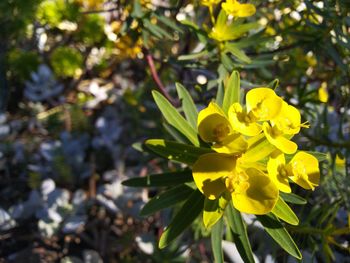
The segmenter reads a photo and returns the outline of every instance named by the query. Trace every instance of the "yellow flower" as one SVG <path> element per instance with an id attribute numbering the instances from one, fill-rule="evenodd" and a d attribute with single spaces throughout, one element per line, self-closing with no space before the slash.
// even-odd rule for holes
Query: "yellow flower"
<path id="1" fill-rule="evenodd" d="M 208 142 L 213 142 L 220 143 L 231 134 L 233 133 L 232 127 L 225 114 L 219 106 L 215 102 L 211 102 L 208 107 L 200 111 L 198 117 L 198 130 L 199 134 L 203 141 Z"/>
<path id="2" fill-rule="evenodd" d="M 285 137 L 283 131 L 280 130 L 276 125 L 272 126 L 267 122 L 263 122 L 263 130 L 266 137 L 269 142 L 277 148 L 283 152 L 287 154 L 292 154 L 296 152 L 298 145 Z"/>
<path id="3" fill-rule="evenodd" d="M 291 192 L 288 180 L 289 179 L 305 189 L 309 189 L 313 190 L 319 183 L 320 174 L 319 170 L 318 161 L 314 156 L 305 152 L 300 151 L 296 154 L 288 164 L 285 164 L 285 158 L 283 153 L 278 152 L 271 156 L 268 162 L 267 167 L 268 173 L 272 180 L 282 192 Z"/>
<path id="4" fill-rule="evenodd" d="M 327 103 L 329 98 L 328 92 L 327 89 L 327 84 L 326 82 L 322 82 L 322 83 L 319 89 L 318 90 L 318 96 L 320 101 L 324 103 Z"/>
<path id="5" fill-rule="evenodd" d="M 201 5 L 205 6 L 210 7 L 214 5 L 219 3 L 221 0 L 201 0 L 200 3 Z"/>
<path id="6" fill-rule="evenodd" d="M 218 153 L 210 153 L 200 156 L 193 167 L 193 177 L 196 185 L 201 192 L 210 200 L 214 200 L 220 197 L 223 193 L 227 191 L 230 193 L 234 207 L 242 212 L 254 214 L 265 214 L 271 211 L 276 203 L 278 198 L 278 189 L 268 176 L 261 171 L 253 167 L 246 168 L 241 162 L 240 157 L 241 156 Z"/>
<path id="7" fill-rule="evenodd" d="M 273 125 L 276 125 L 278 129 L 282 131 L 285 134 L 293 135 L 299 133 L 300 129 L 300 127 L 308 127 L 304 125 L 306 124 L 301 124 L 301 118 L 299 110 L 283 101 L 282 106 L 282 108 L 278 116 L 271 121 Z"/>
<path id="8" fill-rule="evenodd" d="M 234 0 L 227 0 L 226 2 L 222 4 L 222 8 L 224 9 L 226 13 L 235 17 L 247 17 L 251 16 L 255 14 L 256 10 L 255 6 L 251 4 L 240 4 L 238 1 Z"/>
<path id="9" fill-rule="evenodd" d="M 198 131 L 201 138 L 204 142 L 214 143 L 213 148 L 215 151 L 225 153 L 235 153 L 244 151 L 247 147 L 247 144 L 241 135 L 235 132 L 234 131 L 230 123 L 222 109 L 215 103 L 211 102 L 208 107 L 199 112 L 198 119 Z"/>
<path id="10" fill-rule="evenodd" d="M 256 124 L 256 119 L 255 115 L 251 112 L 247 113 L 242 107 L 239 103 L 233 103 L 229 109 L 228 116 L 229 114 L 229 119 L 234 130 L 244 135 L 249 136 L 255 136 L 259 134 L 262 130 L 261 125 L 257 123 Z"/>
<path id="11" fill-rule="evenodd" d="M 276 94 L 272 89 L 268 88 L 260 87 L 262 88 L 256 88 L 249 91 L 246 96 L 247 111 L 250 112 L 250 111 L 254 114 L 258 121 L 265 121 L 270 120 L 276 117 L 280 112 L 282 105 L 283 100 L 278 96 Z"/>

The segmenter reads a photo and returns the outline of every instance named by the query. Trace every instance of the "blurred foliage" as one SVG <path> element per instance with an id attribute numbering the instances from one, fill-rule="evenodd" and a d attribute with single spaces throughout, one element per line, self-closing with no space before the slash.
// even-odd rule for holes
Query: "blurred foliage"
<path id="1" fill-rule="evenodd" d="M 350 190 L 349 186 L 350 126 L 350 3 L 346 0 L 240 1 L 255 5 L 257 13 L 248 17 L 241 17 L 234 21 L 220 12 L 222 1 L 127 0 L 1 0 L 0 5 L 0 195 L 0 213 L 1 257 L 6 261 L 26 261 L 29 255 L 39 262 L 65 261 L 72 257 L 83 262 L 89 257 L 108 262 L 160 262 L 164 259 L 196 262 L 213 261 L 207 234 L 200 220 L 167 250 L 157 249 L 157 238 L 174 213 L 182 208 L 182 203 L 146 219 L 138 216 L 140 209 L 150 197 L 160 193 L 153 188 L 140 191 L 121 186 L 121 181 L 134 176 L 177 170 L 181 165 L 162 160 L 140 151 L 140 144 L 146 139 L 158 137 L 188 142 L 173 126 L 163 122 L 151 96 L 151 89 L 158 89 L 174 106 L 179 106 L 174 83 L 181 82 L 194 99 L 196 107 L 201 110 L 218 93 L 217 100 L 222 99 L 225 84 L 232 70 L 239 70 L 241 77 L 241 86 L 244 93 L 254 87 L 266 86 L 273 87 L 290 104 L 298 108 L 311 127 L 294 138 L 301 149 L 326 153 L 328 158 L 321 163 L 321 186 L 310 194 L 298 189 L 292 189 L 309 202 L 305 205 L 290 204 L 303 224 L 297 227 L 286 226 L 299 246 L 306 262 L 344 262 L 349 256 L 349 234 Z M 277 262 L 290 260 L 287 255 L 267 241 L 253 220 L 245 218 L 254 253 L 262 263 L 272 257 Z M 230 30 L 230 37 L 223 38 L 213 32 Z M 228 251 L 224 249 L 226 261 L 234 261 Z M 232 242 L 232 233 L 227 232 L 225 239 Z"/>

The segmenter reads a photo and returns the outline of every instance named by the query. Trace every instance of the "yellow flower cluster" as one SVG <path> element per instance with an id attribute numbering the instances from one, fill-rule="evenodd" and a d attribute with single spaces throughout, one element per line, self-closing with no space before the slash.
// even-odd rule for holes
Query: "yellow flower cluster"
<path id="1" fill-rule="evenodd" d="M 245 107 L 238 103 L 233 103 L 225 113 L 214 101 L 198 114 L 198 131 L 201 138 L 204 142 L 209 143 L 215 152 L 201 155 L 193 167 L 193 178 L 198 189 L 210 200 L 216 200 L 229 191 L 234 207 L 240 211 L 253 214 L 265 214 L 271 211 L 277 202 L 280 191 L 290 193 L 291 189 L 288 183 L 291 181 L 306 189 L 313 189 L 319 183 L 319 173 L 318 160 L 312 155 L 302 151 L 297 151 L 297 144 L 291 141 L 291 137 L 299 132 L 301 127 L 308 127 L 305 123 L 301 123 L 300 112 L 281 98 L 270 88 L 261 87 L 250 90 L 247 94 Z M 285 154 L 292 155 L 290 161 L 286 163 Z"/>

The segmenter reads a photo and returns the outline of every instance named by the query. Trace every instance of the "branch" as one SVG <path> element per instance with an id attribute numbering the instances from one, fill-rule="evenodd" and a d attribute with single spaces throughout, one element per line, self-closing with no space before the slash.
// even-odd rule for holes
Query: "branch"
<path id="1" fill-rule="evenodd" d="M 155 81 L 160 92 L 170 101 L 173 106 L 177 106 L 178 105 L 178 101 L 174 100 L 169 94 L 165 88 L 163 84 L 160 79 L 155 67 L 154 62 L 152 55 L 148 54 L 147 53 L 146 58 L 147 62 L 150 69 L 153 80 Z"/>

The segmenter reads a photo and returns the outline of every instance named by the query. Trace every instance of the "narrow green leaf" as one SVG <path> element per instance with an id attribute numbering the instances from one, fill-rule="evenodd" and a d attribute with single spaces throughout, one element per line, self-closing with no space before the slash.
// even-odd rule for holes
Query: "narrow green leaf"
<path id="1" fill-rule="evenodd" d="M 223 196 L 221 196 L 221 197 L 215 200 L 210 200 L 206 198 L 204 202 L 203 217 L 203 222 L 205 227 L 207 228 L 211 228 L 223 215 L 226 207 L 228 203 L 228 199 Z"/>
<path id="2" fill-rule="evenodd" d="M 188 54 L 186 55 L 182 55 L 178 57 L 179 62 L 180 61 L 193 60 L 198 59 L 208 54 L 208 51 L 207 50 L 203 50 L 203 51 L 195 53 Z"/>
<path id="3" fill-rule="evenodd" d="M 226 32 L 228 32 L 228 34 L 226 37 L 227 40 L 232 40 L 236 39 L 240 37 L 249 31 L 253 29 L 256 29 L 260 27 L 260 24 L 256 22 L 252 22 L 252 23 L 239 24 L 235 24 L 233 23 L 229 26 L 228 27 Z"/>
<path id="4" fill-rule="evenodd" d="M 213 227 L 211 231 L 211 242 L 212 250 L 214 258 L 214 262 L 219 263 L 224 262 L 222 246 L 222 242 L 223 236 L 222 237 L 223 231 L 223 222 L 222 217 Z"/>
<path id="5" fill-rule="evenodd" d="M 175 128 L 171 125 L 166 122 L 163 122 L 163 126 L 165 129 L 177 142 L 185 144 L 190 144 L 191 146 L 191 142 L 181 133 Z"/>
<path id="6" fill-rule="evenodd" d="M 171 207 L 172 206 L 187 199 L 193 192 L 192 188 L 186 185 L 181 185 L 179 186 L 173 187 L 173 188 L 162 193 L 154 197 L 146 204 L 145 205 L 140 212 L 141 217 L 142 216 L 147 216 L 165 208 Z"/>
<path id="7" fill-rule="evenodd" d="M 271 144 L 269 142 L 265 137 L 263 133 L 260 134 L 260 135 L 253 137 L 252 138 L 248 140 L 248 149 L 244 155 L 244 159 L 249 160 L 249 162 L 254 162 L 259 161 L 270 155 L 276 148 Z"/>
<path id="8" fill-rule="evenodd" d="M 297 204 L 299 205 L 303 205 L 307 203 L 307 200 L 293 193 L 286 193 L 280 192 L 280 196 L 284 199 L 283 200 L 289 203 Z"/>
<path id="9" fill-rule="evenodd" d="M 274 90 L 276 90 L 276 89 L 279 85 L 279 80 L 278 79 L 274 79 L 274 80 L 270 82 L 267 86 Z"/>
<path id="10" fill-rule="evenodd" d="M 187 122 L 184 118 L 171 104 L 167 99 L 158 92 L 156 91 L 152 91 L 152 94 L 155 101 L 158 107 L 166 120 L 186 137 L 191 141 L 194 145 L 199 146 L 199 142 L 196 130 Z"/>
<path id="11" fill-rule="evenodd" d="M 293 211 L 284 201 L 280 196 L 275 206 L 272 211 L 273 214 L 284 221 L 292 225 L 297 225 L 299 224 L 299 220 L 298 218 Z"/>
<path id="12" fill-rule="evenodd" d="M 266 231 L 282 248 L 292 256 L 298 259 L 299 259 L 303 258 L 298 248 L 293 240 L 287 231 L 283 226 L 276 216 L 271 213 L 264 215 L 257 215 L 257 218 L 264 227 Z"/>
<path id="13" fill-rule="evenodd" d="M 180 210 L 173 219 L 170 224 L 162 234 L 159 243 L 159 248 L 161 249 L 166 247 L 184 231 L 197 217 L 201 212 L 203 208 L 204 197 L 199 190 L 195 190 L 191 195 L 187 201 L 184 204 Z"/>
<path id="14" fill-rule="evenodd" d="M 149 30 L 152 34 L 159 38 L 161 38 L 165 37 L 169 39 L 173 39 L 171 38 L 174 37 L 165 30 L 159 26 L 150 22 L 148 19 L 143 19 L 143 23 L 145 27 L 145 29 Z"/>
<path id="15" fill-rule="evenodd" d="M 225 46 L 225 50 L 235 56 L 236 58 L 245 63 L 251 63 L 251 59 L 244 53 L 244 51 L 238 48 L 233 44 L 231 43 L 227 43 Z"/>
<path id="16" fill-rule="evenodd" d="M 196 147 L 171 141 L 168 141 L 160 139 L 151 139 L 144 142 L 147 149 L 156 154 L 167 159 L 191 165 L 197 160 L 199 156 L 203 154 L 212 152 L 212 150 L 208 148 L 204 148 Z"/>
<path id="17" fill-rule="evenodd" d="M 183 33 L 183 30 L 172 20 L 162 15 L 156 15 L 157 19 L 163 23 L 165 25 L 173 29 L 174 30 L 178 31 L 179 33 Z"/>
<path id="18" fill-rule="evenodd" d="M 133 9 L 133 10 L 131 14 L 133 17 L 140 18 L 144 15 L 142 9 L 141 5 L 139 1 L 140 0 L 134 0 Z"/>
<path id="19" fill-rule="evenodd" d="M 223 110 L 227 115 L 230 106 L 234 103 L 240 101 L 240 77 L 238 72 L 237 71 L 233 71 L 225 86 L 225 90 L 223 104 Z"/>
<path id="20" fill-rule="evenodd" d="M 222 65 L 224 66 L 227 71 L 231 72 L 235 67 L 235 65 L 229 56 L 224 53 L 223 54 L 222 52 L 220 57 Z"/>
<path id="21" fill-rule="evenodd" d="M 190 94 L 184 86 L 179 83 L 175 83 L 176 87 L 179 98 L 180 99 L 182 103 L 182 107 L 187 120 L 196 131 L 197 131 L 197 122 L 198 114 L 197 109 Z"/>
<path id="22" fill-rule="evenodd" d="M 137 177 L 126 180 L 121 183 L 125 186 L 136 187 L 156 187 L 169 186 L 173 186 L 184 183 L 193 181 L 192 172 L 191 170 L 183 170 L 185 171 L 181 171 L 165 173 L 158 174 L 148 175 L 144 177 Z"/>
<path id="23" fill-rule="evenodd" d="M 241 215 L 239 211 L 233 207 L 232 202 L 227 211 L 228 222 L 233 234 L 234 241 L 235 243 L 238 251 L 244 262 L 252 263 L 256 262 L 254 260 L 253 254 L 250 243 L 248 237 L 246 227 Z"/>
<path id="24" fill-rule="evenodd" d="M 327 160 L 328 160 L 328 155 L 325 153 L 313 151 L 305 151 L 308 153 L 312 155 L 320 162 Z"/>

